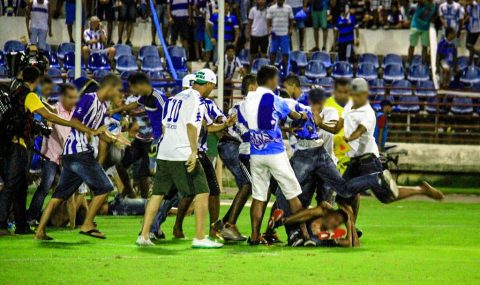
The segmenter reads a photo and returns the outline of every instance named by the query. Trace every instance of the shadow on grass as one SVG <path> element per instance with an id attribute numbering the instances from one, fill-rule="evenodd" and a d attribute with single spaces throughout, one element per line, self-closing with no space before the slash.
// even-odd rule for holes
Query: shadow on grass
<path id="1" fill-rule="evenodd" d="M 91 242 L 83 240 L 79 241 L 71 242 L 62 241 L 58 240 L 54 240 L 50 241 L 37 241 L 38 246 L 43 248 L 47 248 L 66 249 L 71 249 L 78 246 L 82 246 L 91 244 Z"/>

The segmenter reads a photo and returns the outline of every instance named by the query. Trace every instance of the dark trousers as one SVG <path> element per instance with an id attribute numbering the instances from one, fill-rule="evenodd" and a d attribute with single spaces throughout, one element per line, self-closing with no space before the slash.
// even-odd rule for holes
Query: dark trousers
<path id="1" fill-rule="evenodd" d="M 25 231 L 28 227 L 26 213 L 27 188 L 28 186 L 27 177 L 29 166 L 29 155 L 26 148 L 18 144 L 11 144 L 5 153 L 2 167 L 4 171 L 3 177 L 5 185 L 4 190 L 0 192 L 0 229 L 7 229 L 8 225 L 7 226 L 10 208 L 13 206 L 14 217 L 17 231 Z"/>
<path id="2" fill-rule="evenodd" d="M 220 194 L 220 188 L 218 184 L 214 167 L 212 163 L 205 152 L 199 152 L 198 155 L 198 159 L 205 172 L 206 177 L 211 196 L 219 196 Z"/>
<path id="3" fill-rule="evenodd" d="M 60 171 L 60 166 L 57 164 L 51 161 L 44 160 L 42 163 L 41 174 L 41 182 L 34 194 L 30 203 L 28 211 L 28 219 L 30 220 L 39 219 L 41 214 L 42 207 L 45 199 L 53 185 L 56 176 Z"/>

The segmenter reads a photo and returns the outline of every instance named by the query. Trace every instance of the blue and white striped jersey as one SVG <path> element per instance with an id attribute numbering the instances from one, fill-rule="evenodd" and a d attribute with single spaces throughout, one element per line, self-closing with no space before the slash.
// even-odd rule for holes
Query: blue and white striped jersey
<path id="1" fill-rule="evenodd" d="M 467 22 L 466 25 L 467 31 L 471 33 L 476 33 L 480 32 L 480 6 L 475 0 L 472 4 L 468 4 L 466 7 L 466 13 L 469 17 Z"/>
<path id="2" fill-rule="evenodd" d="M 96 43 L 92 44 L 87 44 L 90 49 L 90 50 L 94 51 L 103 50 L 104 48 L 104 46 L 102 42 L 101 41 L 101 36 L 104 32 L 106 36 L 106 32 L 105 31 L 100 29 L 98 30 L 86 29 L 84 32 L 84 41 L 87 42 L 92 41 L 90 40 L 96 39 L 97 41 Z"/>
<path id="3" fill-rule="evenodd" d="M 447 23 L 447 26 L 452 28 L 458 31 L 460 19 L 461 21 L 464 17 L 464 12 L 465 14 L 463 7 L 458 3 L 454 2 L 450 4 L 446 2 L 442 3 L 439 7 L 439 15 L 444 18 Z"/>
<path id="4" fill-rule="evenodd" d="M 171 13 L 173 17 L 188 17 L 189 13 L 189 6 L 193 4 L 193 0 L 169 0 L 169 4 L 171 9 Z"/>
<path id="5" fill-rule="evenodd" d="M 106 115 L 107 107 L 106 103 L 99 100 L 96 93 L 86 93 L 81 98 L 77 105 L 74 113 L 72 117 L 73 119 L 77 119 L 86 126 L 92 129 L 98 129 L 104 122 Z M 65 141 L 63 153 L 64 155 L 75 154 L 93 150 L 92 146 L 90 145 L 86 134 L 73 128 Z"/>
<path id="6" fill-rule="evenodd" d="M 226 116 L 223 112 L 214 101 L 208 98 L 207 97 L 204 101 L 206 109 L 205 118 L 206 123 L 207 121 L 207 125 L 210 125 L 216 122 L 223 122 L 226 120 Z M 207 137 L 208 133 L 206 129 L 202 127 L 202 129 L 199 138 L 198 150 L 206 152 L 208 150 L 207 141 Z"/>
<path id="7" fill-rule="evenodd" d="M 242 105 L 244 101 L 243 100 L 236 103 L 229 111 L 228 115 L 231 116 L 237 115 L 237 122 L 231 127 L 228 130 L 229 135 L 239 140 L 241 143 L 239 147 L 239 154 L 245 154 L 250 155 L 250 135 L 247 123 L 245 119 L 240 110 Z"/>

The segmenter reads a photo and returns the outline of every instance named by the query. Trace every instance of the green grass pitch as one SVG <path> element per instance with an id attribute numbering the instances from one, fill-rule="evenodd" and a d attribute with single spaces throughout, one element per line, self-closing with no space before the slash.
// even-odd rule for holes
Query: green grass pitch
<path id="1" fill-rule="evenodd" d="M 363 199 L 358 224 L 364 232 L 360 248 L 351 249 L 337 248 L 289 248 L 281 246 L 265 247 L 250 247 L 245 244 L 229 244 L 218 250 L 194 250 L 190 248 L 191 241 L 171 241 L 171 229 L 174 218 L 169 218 L 164 228 L 167 234 L 167 240 L 159 242 L 154 248 L 139 248 L 133 244 L 140 227 L 141 217 L 99 217 L 97 221 L 100 229 L 109 235 L 106 240 L 99 240 L 79 235 L 77 230 L 51 229 L 49 233 L 57 240 L 52 242 L 36 242 L 30 236 L 0 237 L 0 284 L 316 284 L 480 284 L 480 233 L 480 204 L 441 203 L 417 201 L 405 201 L 390 205 L 383 205 L 372 199 Z M 244 209 L 238 227 L 247 235 L 249 229 L 248 209 Z M 186 234 L 192 237 L 194 218 L 188 217 L 185 221 Z M 227 207 L 222 207 L 222 212 L 226 211 Z"/>

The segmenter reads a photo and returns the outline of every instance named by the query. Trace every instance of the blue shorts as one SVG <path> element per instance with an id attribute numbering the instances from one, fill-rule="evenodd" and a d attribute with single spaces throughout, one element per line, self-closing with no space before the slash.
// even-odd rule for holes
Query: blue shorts
<path id="1" fill-rule="evenodd" d="M 283 36 L 271 36 L 270 48 L 270 52 L 271 54 L 275 54 L 280 48 L 282 55 L 289 55 L 290 51 L 290 37 L 287 35 Z"/>
<path id="2" fill-rule="evenodd" d="M 62 170 L 58 187 L 51 197 L 65 200 L 72 196 L 75 193 L 82 183 L 85 183 L 91 190 L 95 196 L 105 194 L 110 192 L 114 189 L 113 185 L 102 167 L 97 161 L 94 156 L 93 151 L 89 151 L 80 153 L 62 156 Z"/>
<path id="3" fill-rule="evenodd" d="M 66 24 L 69 25 L 73 25 L 75 21 L 76 8 L 75 10 L 76 4 L 74 3 L 67 2 L 65 3 L 66 17 Z M 82 25 L 85 25 L 85 16 L 83 10 L 82 11 Z"/>
<path id="4" fill-rule="evenodd" d="M 206 32 L 205 29 L 204 19 L 202 18 L 200 19 L 196 19 L 195 36 L 195 41 L 200 42 L 204 41 Z"/>
<path id="5" fill-rule="evenodd" d="M 234 176 L 238 188 L 242 186 L 242 185 L 251 184 L 251 183 L 248 177 L 249 175 L 247 167 L 242 162 L 239 157 L 239 143 L 232 141 L 220 141 L 218 144 L 218 149 L 219 155 L 225 165 Z"/>
<path id="6" fill-rule="evenodd" d="M 296 28 L 302 29 L 305 28 L 305 24 L 304 21 L 296 21 Z M 294 17 L 300 10 L 303 10 L 303 7 L 300 7 L 296 8 L 292 8 L 293 12 Z"/>

